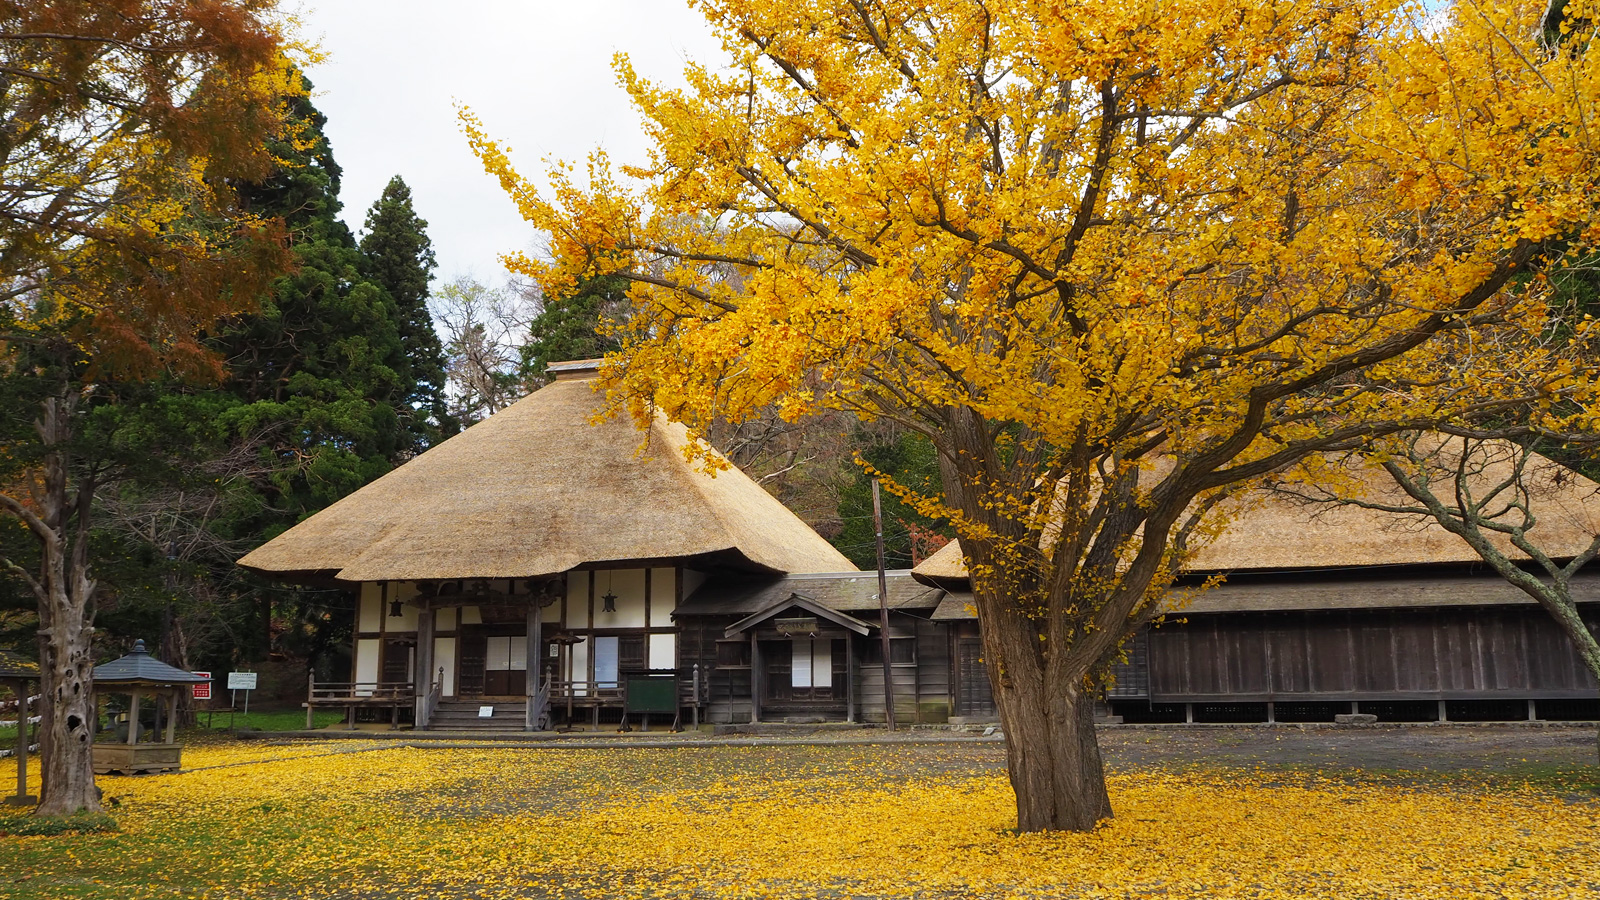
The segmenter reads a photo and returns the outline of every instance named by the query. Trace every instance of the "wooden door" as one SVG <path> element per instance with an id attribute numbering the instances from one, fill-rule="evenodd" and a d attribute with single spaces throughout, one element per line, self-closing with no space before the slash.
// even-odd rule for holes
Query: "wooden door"
<path id="1" fill-rule="evenodd" d="M 482 693 L 491 696 L 520 696 L 526 693 L 526 635 L 502 635 L 488 637 L 485 642 L 484 676 Z"/>
<path id="2" fill-rule="evenodd" d="M 483 632 L 469 629 L 463 631 L 460 641 L 460 650 L 458 684 L 458 696 L 478 696 L 483 694 L 485 689 L 485 667 L 487 659 L 487 639 Z"/>
<path id="3" fill-rule="evenodd" d="M 979 639 L 963 639 L 958 642 L 958 685 L 956 711 L 957 716 L 981 716 L 992 715 L 995 711 L 988 674 L 982 658 L 982 645 Z"/>
<path id="4" fill-rule="evenodd" d="M 415 644 L 414 640 L 388 640 L 384 642 L 381 660 L 380 677 L 381 682 L 387 684 L 403 684 L 411 681 L 411 672 Z"/>

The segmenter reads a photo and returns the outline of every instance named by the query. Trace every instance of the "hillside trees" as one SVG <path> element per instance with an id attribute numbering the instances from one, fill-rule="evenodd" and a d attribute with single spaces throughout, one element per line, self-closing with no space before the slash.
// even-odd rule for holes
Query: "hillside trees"
<path id="1" fill-rule="evenodd" d="M 292 90 L 284 57 L 288 41 L 268 0 L 220 0 L 204 3 L 163 0 L 32 0 L 0 3 L 0 161 L 5 177 L 0 193 L 0 373 L 8 397 L 0 424 L 0 460 L 5 467 L 0 507 L 21 522 L 32 539 L 29 558 L 4 565 L 37 598 L 43 691 L 41 815 L 99 808 L 89 749 L 96 718 L 91 699 L 92 635 L 96 582 L 89 542 L 96 494 L 129 464 L 118 405 L 143 391 L 140 380 L 158 372 L 194 379 L 215 378 L 219 367 L 199 337 L 216 318 L 245 306 L 263 283 L 287 264 L 273 221 L 241 212 L 231 184 L 263 174 L 273 163 L 265 139 L 283 128 L 279 98 Z"/>
<path id="2" fill-rule="evenodd" d="M 1227 492 L 1310 454 L 1353 447 L 1374 436 L 1529 406 L 1545 417 L 1593 417 L 1593 357 L 1538 339 L 1558 325 L 1592 339 L 1592 324 L 1553 321 L 1537 271 L 1551 254 L 1594 246 L 1600 157 L 1592 122 L 1600 85 L 1593 16 L 1568 9 L 1575 38 L 1554 53 L 1533 33 L 1543 7 L 1526 1 L 1458 3 L 1437 13 L 1392 2 L 1243 2 L 1088 4 L 705 0 L 700 5 L 731 51 L 726 71 L 690 67 L 686 91 L 656 88 L 618 62 L 655 143 L 649 165 L 615 172 L 597 155 L 582 185 L 560 168 L 545 193 L 522 179 L 476 119 L 465 116 L 472 147 L 549 242 L 550 260 L 516 263 L 553 293 L 600 274 L 628 277 L 635 310 L 605 377 L 635 415 L 659 408 L 699 430 L 774 406 L 793 419 L 822 408 L 892 420 L 927 437 L 938 454 L 942 495 L 907 498 L 953 524 L 967 557 L 1022 830 L 1086 829 L 1110 814 L 1091 705 L 1123 640 L 1152 615 L 1188 549 L 1218 526 L 1210 512 Z"/>

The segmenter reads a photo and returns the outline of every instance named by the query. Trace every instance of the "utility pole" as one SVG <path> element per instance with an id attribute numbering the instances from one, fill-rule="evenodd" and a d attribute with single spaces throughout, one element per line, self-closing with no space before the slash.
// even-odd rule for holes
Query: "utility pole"
<path id="1" fill-rule="evenodd" d="M 878 583 L 879 587 L 880 625 L 882 652 L 885 709 L 887 726 L 891 732 L 895 730 L 895 723 L 892 673 L 885 563 L 885 556 L 879 479 L 872 480 L 874 520 L 876 539 Z"/>

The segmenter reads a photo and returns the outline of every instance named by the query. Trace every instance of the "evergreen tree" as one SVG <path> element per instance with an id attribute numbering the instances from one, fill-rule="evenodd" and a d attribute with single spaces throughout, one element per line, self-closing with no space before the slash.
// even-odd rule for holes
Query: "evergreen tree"
<path id="1" fill-rule="evenodd" d="M 402 317 L 391 294 L 362 275 L 363 257 L 350 230 L 337 218 L 340 171 L 323 132 L 325 119 L 306 97 L 297 99 L 295 113 L 302 127 L 295 140 L 274 149 L 288 163 L 264 182 L 245 186 L 241 192 L 257 213 L 282 216 L 290 228 L 297 272 L 278 281 L 254 314 L 237 319 L 217 341 L 225 350 L 230 373 L 227 389 L 239 404 L 224 417 L 236 437 L 262 441 L 262 459 L 271 463 L 272 475 L 263 500 L 263 511 L 272 510 L 259 533 L 264 539 L 386 472 L 422 444 L 424 437 L 406 426 L 408 350 L 402 338 Z"/>
<path id="2" fill-rule="evenodd" d="M 571 295 L 552 302 L 547 300 L 542 311 L 529 325 L 528 343 L 521 350 L 523 375 L 537 383 L 545 381 L 549 363 L 601 357 L 620 348 L 615 338 L 601 329 L 604 321 L 618 321 L 627 315 L 627 281 L 615 275 L 581 281 Z"/>
<path id="3" fill-rule="evenodd" d="M 856 452 L 866 463 L 906 488 L 925 494 L 939 492 L 939 470 L 935 448 L 925 437 L 911 432 L 871 433 L 862 427 L 855 435 Z M 924 516 L 885 489 L 881 495 L 886 569 L 909 568 L 941 546 L 950 533 L 948 523 Z M 877 563 L 872 497 L 871 476 L 861 471 L 853 481 L 838 492 L 838 515 L 843 527 L 831 540 L 837 549 L 863 570 L 876 569 Z"/>
<path id="4" fill-rule="evenodd" d="M 443 435 L 454 433 L 459 427 L 447 411 L 445 403 L 445 354 L 428 310 L 429 287 L 436 264 L 431 242 L 425 231 L 427 224 L 412 208 L 410 189 L 399 175 L 394 176 L 368 212 L 360 245 L 363 275 L 386 291 L 395 306 L 400 339 L 406 350 L 405 365 L 401 372 L 403 397 L 399 410 L 408 431 L 422 440 L 412 449 L 418 453 Z"/>

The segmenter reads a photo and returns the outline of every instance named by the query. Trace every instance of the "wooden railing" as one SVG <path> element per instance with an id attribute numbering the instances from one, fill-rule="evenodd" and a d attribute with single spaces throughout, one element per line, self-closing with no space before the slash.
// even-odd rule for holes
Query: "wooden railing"
<path id="1" fill-rule="evenodd" d="M 414 722 L 417 729 L 427 728 L 437 708 L 442 695 L 444 676 L 444 668 L 440 667 L 437 671 L 437 675 L 430 687 L 419 703 Z"/>
<path id="2" fill-rule="evenodd" d="M 345 708 L 348 713 L 350 729 L 355 728 L 355 710 L 359 707 L 388 707 L 392 708 L 391 727 L 398 727 L 400 707 L 416 704 L 416 686 L 411 682 L 316 682 L 313 675 L 308 675 L 307 730 L 314 728 L 313 711 L 319 707 Z"/>

